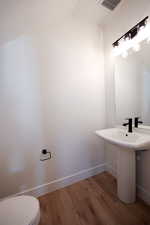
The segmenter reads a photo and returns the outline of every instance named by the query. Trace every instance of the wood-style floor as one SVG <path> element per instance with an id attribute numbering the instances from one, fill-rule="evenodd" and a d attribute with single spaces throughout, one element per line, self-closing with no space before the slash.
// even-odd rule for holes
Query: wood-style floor
<path id="1" fill-rule="evenodd" d="M 41 207 L 41 220 L 40 225 L 150 225 L 150 207 L 145 204 L 140 200 L 133 204 L 129 204 L 127 205 L 123 203 L 117 198 L 116 185 L 116 180 L 111 175 L 106 172 L 95 176 L 54 192 L 43 196 L 39 198 Z"/>

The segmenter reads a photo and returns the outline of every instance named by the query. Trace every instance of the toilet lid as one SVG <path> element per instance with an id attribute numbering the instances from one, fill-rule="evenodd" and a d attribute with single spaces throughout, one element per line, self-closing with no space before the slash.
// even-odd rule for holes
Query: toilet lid
<path id="1" fill-rule="evenodd" d="M 37 225 L 39 221 L 40 213 L 39 201 L 35 198 L 31 196 L 19 196 L 17 197 L 9 198 L 5 200 L 0 201 L 0 225 Z"/>

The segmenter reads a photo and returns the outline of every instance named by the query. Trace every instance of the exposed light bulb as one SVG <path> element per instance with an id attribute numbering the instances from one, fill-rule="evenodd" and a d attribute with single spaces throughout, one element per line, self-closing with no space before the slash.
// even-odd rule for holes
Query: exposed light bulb
<path id="1" fill-rule="evenodd" d="M 140 27 L 140 31 L 146 28 L 145 27 L 144 25 Z"/>
<path id="2" fill-rule="evenodd" d="M 128 52 L 126 51 L 125 51 L 122 53 L 122 57 L 125 58 L 128 56 Z"/>
<path id="3" fill-rule="evenodd" d="M 138 52 L 141 48 L 140 44 L 144 41 L 147 41 L 147 43 L 150 43 L 150 22 L 148 22 L 148 17 L 147 17 L 143 20 L 137 25 L 133 28 L 120 39 L 119 39 L 114 43 L 118 45 L 114 45 L 113 51 L 113 55 L 115 56 L 119 56 L 120 55 L 125 58 L 127 57 L 129 52 L 131 49 L 135 51 L 136 52 Z M 134 31 L 137 31 L 137 34 L 135 35 Z"/>
<path id="4" fill-rule="evenodd" d="M 112 53 L 114 57 L 115 55 L 115 57 L 119 55 L 120 55 L 120 51 L 119 46 L 118 48 L 117 46 L 113 48 Z"/>
<path id="5" fill-rule="evenodd" d="M 145 40 L 147 40 L 150 36 L 150 25 L 148 22 L 146 25 L 141 27 L 136 37 L 135 36 L 136 42 L 138 42 L 139 43 Z"/>
<path id="6" fill-rule="evenodd" d="M 140 44 L 139 43 L 135 43 L 133 46 L 133 50 L 136 52 L 138 52 L 140 49 Z"/>
<path id="7" fill-rule="evenodd" d="M 125 38 L 127 39 L 122 38 L 119 42 L 119 45 L 114 47 L 112 51 L 113 55 L 113 56 L 117 56 L 122 55 L 122 57 L 126 58 L 128 55 L 128 49 L 130 48 L 131 44 L 130 38 Z"/>
<path id="8" fill-rule="evenodd" d="M 150 35 L 147 39 L 147 42 L 149 45 L 150 41 Z"/>

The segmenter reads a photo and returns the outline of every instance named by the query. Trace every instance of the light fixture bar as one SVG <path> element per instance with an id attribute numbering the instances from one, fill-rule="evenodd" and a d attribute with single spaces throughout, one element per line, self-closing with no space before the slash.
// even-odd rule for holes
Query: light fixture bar
<path id="1" fill-rule="evenodd" d="M 140 28 L 146 25 L 147 21 L 149 17 L 148 16 L 146 17 L 138 23 L 126 33 L 117 40 L 112 44 L 114 48 L 115 47 L 119 46 L 119 41 L 123 39 L 130 38 L 128 39 L 132 39 L 137 35 Z"/>

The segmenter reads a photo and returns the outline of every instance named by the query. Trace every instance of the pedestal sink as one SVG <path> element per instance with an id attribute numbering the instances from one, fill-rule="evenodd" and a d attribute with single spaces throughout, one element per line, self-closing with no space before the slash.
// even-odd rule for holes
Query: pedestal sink
<path id="1" fill-rule="evenodd" d="M 107 129 L 96 131 L 96 134 L 105 140 L 114 145 L 116 145 L 117 155 L 117 186 L 118 196 L 120 200 L 126 203 L 131 203 L 135 202 L 136 198 L 136 151 L 141 150 L 146 150 L 150 149 L 150 135 L 148 134 L 143 133 L 139 132 L 128 133 L 125 128 L 109 128 L 111 129 Z"/>

